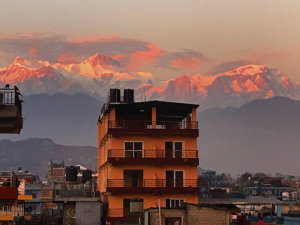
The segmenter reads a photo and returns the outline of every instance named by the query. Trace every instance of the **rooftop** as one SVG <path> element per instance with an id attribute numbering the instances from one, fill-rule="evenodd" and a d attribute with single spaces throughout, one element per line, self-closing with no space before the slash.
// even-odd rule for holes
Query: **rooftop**
<path id="1" fill-rule="evenodd" d="M 235 198 L 227 198 L 229 199 L 223 198 L 219 198 L 221 199 L 215 198 L 206 198 L 199 200 L 199 204 L 209 204 L 214 205 L 218 204 L 219 205 L 226 204 L 245 205 L 257 205 L 272 204 L 279 205 L 277 204 L 282 204 L 282 201 L 278 200 L 277 198 L 269 197 L 268 198 L 264 197 L 247 197 L 243 199 Z"/>
<path id="2" fill-rule="evenodd" d="M 156 101 L 144 101 L 146 102 L 124 103 L 108 103 L 104 105 L 104 109 L 102 111 L 104 112 L 111 109 L 112 107 L 116 109 L 116 116 L 130 116 L 140 114 L 143 119 L 147 119 L 151 121 L 152 117 L 152 107 L 156 107 L 156 121 L 180 121 L 186 118 L 187 114 L 191 114 L 193 108 L 197 108 L 200 106 L 196 104 L 178 103 L 174 102 Z M 140 118 L 135 118 L 138 119 Z"/>

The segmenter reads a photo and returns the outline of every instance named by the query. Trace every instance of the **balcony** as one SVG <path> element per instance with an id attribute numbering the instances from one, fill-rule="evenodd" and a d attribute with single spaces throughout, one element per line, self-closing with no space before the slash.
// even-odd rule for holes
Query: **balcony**
<path id="1" fill-rule="evenodd" d="M 126 193 L 149 193 L 153 194 L 170 193 L 195 193 L 195 195 L 199 195 L 200 188 L 199 179 L 108 179 L 107 184 L 107 192 L 110 192 L 111 194 Z"/>
<path id="2" fill-rule="evenodd" d="M 22 128 L 23 128 L 22 107 L 22 103 L 20 99 L 19 98 L 19 94 L 13 89 L 0 89 L 0 133 L 15 133 L 19 134 Z"/>
<path id="3" fill-rule="evenodd" d="M 120 120 L 114 121 L 110 120 L 108 123 L 108 128 L 107 132 L 111 134 L 154 134 L 152 135 L 159 134 L 170 134 L 187 135 L 191 134 L 198 137 L 199 133 L 198 128 L 198 122 L 196 121 L 191 122 L 183 121 L 150 121 Z"/>
<path id="4" fill-rule="evenodd" d="M 188 164 L 199 165 L 198 150 L 164 150 L 150 149 L 136 150 L 114 149 L 109 149 L 108 152 L 108 156 L 107 161 L 113 165 L 124 164 L 130 163 L 131 164 L 151 164 L 155 165 L 160 164 Z"/>
<path id="5" fill-rule="evenodd" d="M 27 195 L 26 196 L 25 191 L 19 191 L 18 194 L 18 200 L 21 201 L 32 200 L 33 198 L 33 196 L 31 195 Z"/>
<path id="6" fill-rule="evenodd" d="M 1 186 L 0 189 L 0 200 L 7 199 L 9 200 L 18 199 L 18 189 L 16 187 L 8 186 Z"/>

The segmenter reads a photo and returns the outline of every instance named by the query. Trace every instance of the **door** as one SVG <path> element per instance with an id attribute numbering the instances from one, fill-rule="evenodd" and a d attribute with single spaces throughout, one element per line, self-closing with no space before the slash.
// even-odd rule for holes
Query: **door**
<path id="1" fill-rule="evenodd" d="M 174 187 L 174 171 L 172 170 L 167 170 L 166 173 L 166 187 Z"/>
<path id="2" fill-rule="evenodd" d="M 123 217 L 128 217 L 130 213 L 130 199 L 123 199 Z"/>
<path id="3" fill-rule="evenodd" d="M 124 187 L 142 187 L 143 185 L 143 170 L 124 170 Z"/>
<path id="4" fill-rule="evenodd" d="M 175 158 L 182 158 L 182 142 L 174 142 L 174 147 L 175 155 L 174 153 Z"/>
<path id="5" fill-rule="evenodd" d="M 168 141 L 166 142 L 165 143 L 165 158 L 182 158 L 183 143 L 182 142 L 178 142 Z"/>
<path id="6" fill-rule="evenodd" d="M 183 187 L 183 171 L 175 171 L 175 183 L 176 187 Z"/>
<path id="7" fill-rule="evenodd" d="M 173 158 L 173 142 L 165 142 L 165 158 Z"/>
<path id="8" fill-rule="evenodd" d="M 138 185 L 138 175 L 137 171 L 133 171 L 132 174 L 132 187 L 137 187 Z"/>
<path id="9" fill-rule="evenodd" d="M 184 186 L 183 177 L 183 171 L 166 170 L 166 187 L 182 187 Z"/>

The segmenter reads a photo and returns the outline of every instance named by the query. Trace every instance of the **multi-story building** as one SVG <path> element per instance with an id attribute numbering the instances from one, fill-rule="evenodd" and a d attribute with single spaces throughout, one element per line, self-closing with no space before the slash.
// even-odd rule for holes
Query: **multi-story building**
<path id="1" fill-rule="evenodd" d="M 32 195 L 26 195 L 24 191 L 20 191 L 19 187 L 22 183 L 18 180 L 14 171 L 0 171 L 0 224 L 5 223 L 10 225 L 24 220 L 24 215 L 25 209 L 24 205 L 26 200 L 32 200 Z"/>
<path id="2" fill-rule="evenodd" d="M 62 163 L 54 163 L 51 161 L 49 162 L 49 166 L 46 179 L 47 177 L 48 184 L 51 184 L 55 182 L 57 183 L 64 182 L 65 180 L 65 167 L 64 162 L 62 159 Z"/>
<path id="3" fill-rule="evenodd" d="M 7 88 L 0 88 L 0 133 L 20 134 L 22 127 L 23 129 L 22 107 L 22 102 L 19 98 L 20 93 L 19 92 L 17 88 L 11 89 L 10 90 L 8 85 Z"/>
<path id="4" fill-rule="evenodd" d="M 53 191 L 54 193 L 54 188 L 52 187 L 43 187 L 40 191 L 41 206 L 41 211 L 43 210 L 56 209 L 57 206 L 56 205 L 53 201 L 53 195 L 54 197 Z"/>
<path id="5" fill-rule="evenodd" d="M 134 102 L 133 90 L 124 90 L 124 101 L 120 101 L 120 90 L 115 89 L 110 91 L 110 101 L 103 106 L 98 121 L 98 185 L 102 199 L 108 202 L 108 212 L 107 221 L 112 224 L 117 221 L 125 221 L 130 217 L 138 216 L 145 209 L 152 207 L 178 207 L 183 202 L 198 204 L 199 185 L 197 177 L 197 167 L 199 163 L 197 147 L 198 125 L 196 118 L 196 110 L 199 105 L 157 101 Z"/>
<path id="6" fill-rule="evenodd" d="M 32 183 L 34 184 L 27 183 L 25 187 L 25 193 L 28 195 L 32 195 L 32 200 L 27 200 L 25 203 L 25 207 L 27 212 L 31 214 L 40 214 L 41 212 L 41 193 L 42 185 L 39 183 Z"/>

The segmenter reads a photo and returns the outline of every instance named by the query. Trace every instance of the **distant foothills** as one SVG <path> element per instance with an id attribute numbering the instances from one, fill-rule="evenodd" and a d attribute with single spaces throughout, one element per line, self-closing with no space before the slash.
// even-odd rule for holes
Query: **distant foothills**
<path id="1" fill-rule="evenodd" d="M 246 171 L 251 172 L 263 172 L 269 174 L 279 173 L 299 175 L 300 166 L 297 160 L 300 156 L 299 148 L 300 144 L 300 102 L 284 97 L 274 97 L 269 99 L 260 99 L 254 100 L 238 108 L 232 107 L 205 109 L 197 114 L 197 119 L 199 123 L 199 132 L 198 145 L 200 165 L 203 168 L 209 168 L 221 173 L 241 174 Z M 96 166 L 97 146 L 97 119 L 100 113 L 103 102 L 83 93 L 78 93 L 71 95 L 61 93 L 52 95 L 40 94 L 23 97 L 23 107 L 24 127 L 20 135 L 2 135 L 0 139 L 11 139 L 12 141 L 4 140 L 0 141 L 0 166 L 29 166 L 44 167 L 49 160 L 60 160 L 64 159 L 67 165 L 78 163 L 82 163 L 87 167 L 91 161 L 92 166 Z M 92 146 L 90 147 L 78 147 L 80 146 Z"/>
<path id="2" fill-rule="evenodd" d="M 47 61 L 23 59 L 18 55 L 11 64 L 6 67 L 0 68 L 0 87 L 4 86 L 8 83 L 12 86 L 16 85 L 25 96 L 44 93 L 52 95 L 58 93 L 74 94 L 78 92 L 85 93 L 105 102 L 109 88 L 131 88 L 135 89 L 136 100 L 142 99 L 187 102 L 200 104 L 200 110 L 208 109 L 210 108 L 231 106 L 238 107 L 243 105 L 254 99 L 267 99 L 275 96 L 288 97 L 295 100 L 300 100 L 300 83 L 291 79 L 276 69 L 269 68 L 263 65 L 247 65 L 239 67 L 233 70 L 210 76 L 204 76 L 197 74 L 190 76 L 183 74 L 176 78 L 168 80 L 161 80 L 161 76 L 154 76 L 151 72 L 143 71 L 132 71 L 121 62 L 99 53 L 96 53 L 80 63 L 75 63 L 65 64 L 57 63 L 51 64 Z"/>

